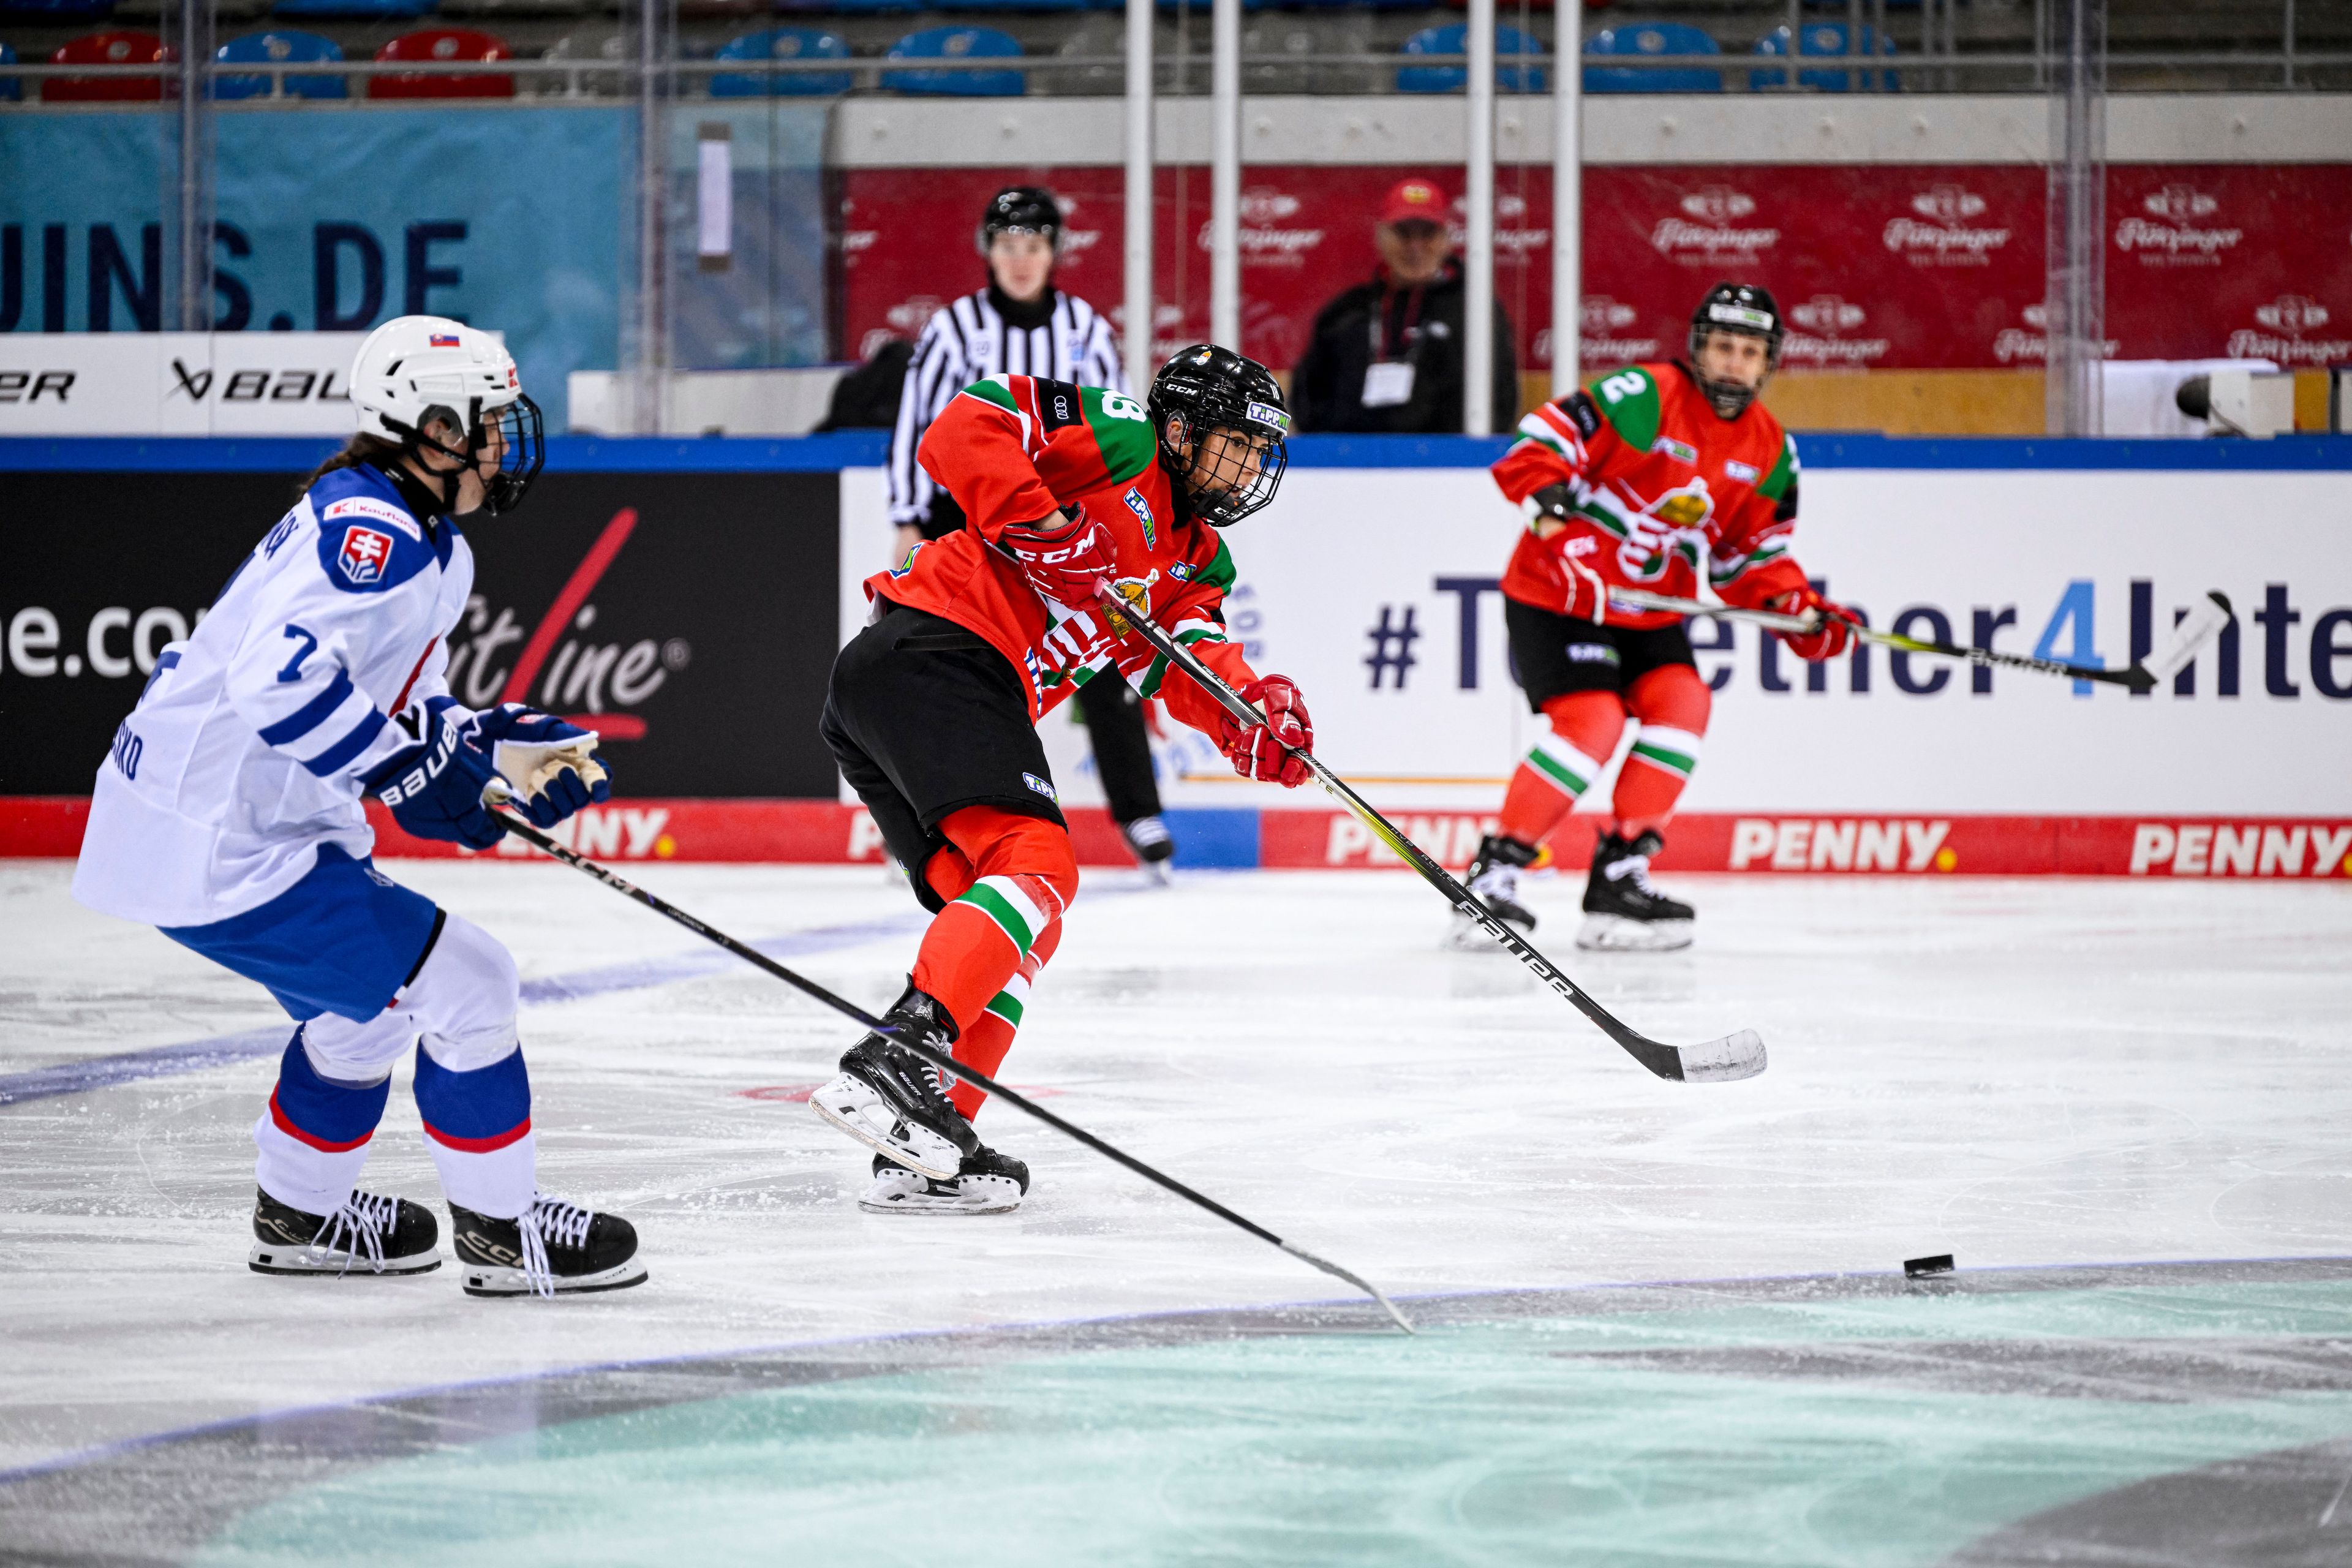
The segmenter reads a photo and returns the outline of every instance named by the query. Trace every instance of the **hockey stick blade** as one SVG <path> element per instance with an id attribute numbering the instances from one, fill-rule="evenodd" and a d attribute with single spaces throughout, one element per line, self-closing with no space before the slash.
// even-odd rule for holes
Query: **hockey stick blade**
<path id="1" fill-rule="evenodd" d="M 501 815 L 508 830 L 551 857 L 579 870 L 868 1028 L 887 1036 L 934 1068 L 968 1082 L 1192 1204 L 1331 1276 L 1345 1280 L 1369 1296 L 1408 1335 L 1416 1331 L 1384 1293 L 1362 1278 L 1306 1250 L 963 1063 L 921 1041 L 902 1036 L 866 1010 L 623 878 L 606 867 L 566 847 L 509 809 Z M 485 805 L 507 805 L 512 797 L 500 780 L 485 793 Z"/>
<path id="2" fill-rule="evenodd" d="M 2204 645 L 2219 635 L 2233 617 L 2233 608 L 2228 597 L 2219 590 L 2209 591 L 2175 629 L 2173 639 L 2165 648 L 2137 667 L 2147 675 L 2151 686 L 2174 678 L 2193 660 Z"/>
<path id="3" fill-rule="evenodd" d="M 1678 1047 L 1653 1040 L 1626 1026 L 1518 934 L 1308 750 L 1285 746 L 1288 754 L 1306 763 L 1328 793 L 1370 829 L 1395 855 L 1447 899 L 1461 913 L 1488 933 L 1643 1067 L 1664 1079 L 1694 1082 L 1729 1081 L 1753 1077 L 1766 1069 L 1767 1058 L 1762 1038 L 1750 1029 L 1693 1047 Z M 1114 614 L 1244 725 L 1264 725 L 1265 717 L 1140 610 L 1120 599 L 1107 584 L 1101 589 L 1105 611 Z"/>

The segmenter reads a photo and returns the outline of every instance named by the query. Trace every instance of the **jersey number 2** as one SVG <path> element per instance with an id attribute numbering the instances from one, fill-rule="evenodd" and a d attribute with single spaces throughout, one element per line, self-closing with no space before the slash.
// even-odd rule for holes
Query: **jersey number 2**
<path id="1" fill-rule="evenodd" d="M 1642 376 L 1629 372 L 1607 378 L 1601 384 L 1601 390 L 1605 399 L 1613 405 L 1626 397 L 1638 395 L 1643 390 L 1644 382 Z"/>
<path id="2" fill-rule="evenodd" d="M 302 645 L 294 654 L 278 674 L 277 680 L 282 683 L 289 683 L 299 679 L 300 666 L 316 648 L 318 641 L 316 636 L 295 625 L 289 624 L 284 627 L 284 637 L 300 639 Z"/>

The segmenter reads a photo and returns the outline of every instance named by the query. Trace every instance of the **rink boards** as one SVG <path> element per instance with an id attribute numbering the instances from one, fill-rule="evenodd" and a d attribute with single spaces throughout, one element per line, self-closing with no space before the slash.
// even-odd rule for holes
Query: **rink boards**
<path id="1" fill-rule="evenodd" d="M 2152 695 L 1870 648 L 1810 666 L 1751 629 L 1696 621 L 1691 632 L 1715 713 L 1662 867 L 1756 874 L 2343 877 L 2352 813 L 2352 442 L 2308 437 L 2257 442 L 1905 440 L 1805 436 L 1796 556 L 1826 591 L 1885 628 L 2114 668 L 2162 644 L 2176 614 L 2214 588 L 2236 605 L 2234 622 L 2179 679 Z M 581 825 L 583 846 L 613 858 L 856 862 L 882 852 L 814 734 L 829 653 L 864 621 L 863 578 L 889 557 L 877 441 L 864 435 L 762 442 L 559 439 L 531 513 L 474 527 L 480 599 L 452 639 L 453 680 L 463 700 L 530 700 L 603 732 L 625 796 Z M 1485 473 L 1502 440 L 1301 437 L 1276 506 L 1230 533 L 1239 574 L 1228 621 L 1256 668 L 1291 675 L 1308 695 L 1321 755 L 1442 861 L 1464 864 L 1538 727 L 1512 681 L 1496 584 L 1520 525 Z M 0 470 L 78 527 L 0 530 L 0 705 L 11 734 L 0 777 L 0 855 L 72 855 L 79 846 L 82 785 L 165 642 L 192 624 L 313 451 L 303 442 L 0 442 Z M 1185 865 L 1374 868 L 1396 862 L 1322 795 L 1239 782 L 1205 739 L 1171 724 L 1155 747 Z M 1041 726 L 1084 861 L 1123 864 L 1073 704 Z M 1554 847 L 1563 865 L 1580 864 L 1591 836 L 1572 826 Z M 385 854 L 448 853 L 387 833 Z"/>

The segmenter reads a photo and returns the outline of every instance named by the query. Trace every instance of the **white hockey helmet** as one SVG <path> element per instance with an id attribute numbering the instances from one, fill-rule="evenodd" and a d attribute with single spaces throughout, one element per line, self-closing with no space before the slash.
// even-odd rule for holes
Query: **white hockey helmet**
<path id="1" fill-rule="evenodd" d="M 545 459 L 541 411 L 521 390 L 515 361 L 496 337 L 464 323 L 440 317 L 411 315 L 387 321 L 366 336 L 355 357 L 351 375 L 351 395 L 362 432 L 471 462 L 489 441 L 489 428 L 499 426 L 505 437 L 500 468 L 485 484 L 485 509 L 496 515 L 518 506 Z M 425 435 L 425 426 L 438 419 L 462 433 L 463 447 L 449 447 Z"/>

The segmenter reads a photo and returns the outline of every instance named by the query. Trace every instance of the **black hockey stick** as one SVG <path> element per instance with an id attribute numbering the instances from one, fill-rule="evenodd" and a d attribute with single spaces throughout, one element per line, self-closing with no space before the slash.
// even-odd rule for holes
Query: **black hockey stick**
<path id="1" fill-rule="evenodd" d="M 548 855 L 587 874 L 866 1027 L 884 1034 L 934 1068 L 972 1084 L 1141 1176 L 1281 1250 L 1369 1295 L 1407 1334 L 1414 1332 L 1411 1324 L 1378 1288 L 1351 1271 L 1304 1249 L 999 1083 L 923 1042 L 900 1036 L 864 1009 L 621 877 L 605 867 L 565 847 L 509 810 L 503 815 L 509 830 Z"/>
<path id="2" fill-rule="evenodd" d="M 2120 669 L 2104 669 L 1974 647 L 1967 647 L 1855 626 L 1852 632 L 1860 639 L 1904 652 L 1943 656 L 1979 665 L 2021 668 L 2061 677 L 2121 685 L 2138 694 L 2179 672 L 2230 620 L 2233 613 L 2228 597 L 2216 589 L 2189 612 L 2164 649 L 2147 661 Z M 1750 624 L 1779 631 L 1807 633 L 1820 629 L 1820 618 L 1813 612 L 1797 616 L 1718 605 L 1613 585 L 1607 590 L 1611 600 L 1630 608 L 1665 611 Z"/>
<path id="3" fill-rule="evenodd" d="M 1623 1024 L 1491 910 L 1307 749 L 1285 747 L 1313 771 L 1327 791 L 1368 826 L 1397 856 L 1644 1067 L 1660 1078 L 1684 1081 L 1733 1081 L 1761 1074 L 1767 1064 L 1765 1043 L 1753 1029 L 1693 1047 L 1675 1047 L 1653 1040 Z M 1115 617 L 1113 630 L 1128 626 L 1244 725 L 1264 724 L 1265 717 L 1169 634 L 1106 585 L 1101 590 L 1104 609 Z"/>

